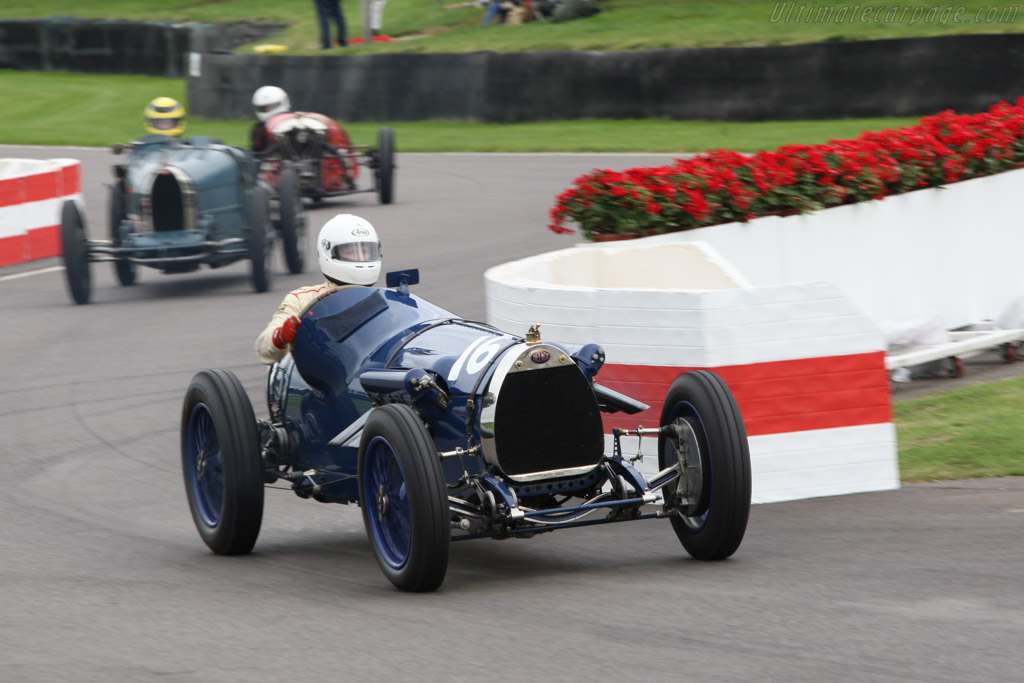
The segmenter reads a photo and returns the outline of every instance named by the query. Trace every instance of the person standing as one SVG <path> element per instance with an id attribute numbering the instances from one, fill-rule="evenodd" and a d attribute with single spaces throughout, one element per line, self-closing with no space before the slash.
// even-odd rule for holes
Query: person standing
<path id="1" fill-rule="evenodd" d="M 370 24 L 371 34 L 374 36 L 379 36 L 382 28 L 382 19 L 384 8 L 388 0 L 370 0 Z"/>
<path id="2" fill-rule="evenodd" d="M 313 0 L 317 11 L 320 28 L 321 49 L 327 49 L 331 47 L 330 35 L 331 21 L 335 23 L 337 31 L 337 44 L 341 47 L 347 46 L 345 21 L 341 7 L 341 0 Z"/>

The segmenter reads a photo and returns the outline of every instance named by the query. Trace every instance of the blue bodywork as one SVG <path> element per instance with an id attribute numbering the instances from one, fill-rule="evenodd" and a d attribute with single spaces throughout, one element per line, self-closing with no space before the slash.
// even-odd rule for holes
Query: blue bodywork
<path id="1" fill-rule="evenodd" d="M 539 494 L 551 482 L 519 481 L 504 476 L 481 453 L 482 430 L 481 407 L 494 398 L 487 389 L 508 351 L 525 349 L 524 340 L 484 324 L 465 320 L 412 294 L 382 288 L 370 287 L 339 290 L 314 305 L 301 322 L 291 354 L 270 369 L 267 379 L 268 406 L 273 422 L 283 424 L 292 450 L 288 465 L 293 472 L 317 472 L 295 486 L 300 495 L 303 483 L 323 502 L 358 502 L 358 426 L 373 406 L 396 401 L 411 405 L 429 426 L 438 453 L 460 453 L 443 459 L 442 468 L 452 497 L 472 498 L 482 486 L 513 508 L 519 499 Z M 557 354 L 589 382 L 599 369 L 604 353 L 594 344 L 576 348 L 544 341 L 543 354 Z M 594 466 L 581 476 L 556 477 L 560 494 L 593 489 L 605 480 L 608 470 Z M 648 490 L 643 477 L 619 458 L 611 460 L 615 473 L 624 477 L 637 492 Z M 583 438 L 604 440 L 599 417 L 582 424 L 566 424 L 565 430 L 590 430 Z M 433 388 L 418 384 L 424 377 L 433 382 Z"/>
<path id="2" fill-rule="evenodd" d="M 246 241 L 252 190 L 257 184 L 257 164 L 246 150 L 200 137 L 185 140 L 159 135 L 149 135 L 131 145 L 127 162 L 118 168 L 124 199 L 124 215 L 117 229 L 118 246 L 111 250 L 102 250 L 113 256 L 170 271 L 192 270 L 200 264 L 222 266 L 247 257 L 249 253 Z"/>
<path id="3" fill-rule="evenodd" d="M 447 409 L 442 411 L 430 394 L 413 403 L 430 422 L 438 451 L 472 447 L 474 433 L 467 434 L 467 401 L 479 383 L 493 370 L 493 363 L 459 373 L 450 384 L 447 380 L 453 365 L 470 345 L 481 339 L 496 341 L 499 347 L 509 347 L 519 340 L 483 324 L 466 321 L 415 296 L 377 287 L 340 290 L 317 304 L 306 317 L 297 334 L 293 352 L 272 370 L 268 385 L 272 416 L 279 405 L 292 440 L 302 444 L 294 469 L 320 469 L 354 476 L 358 447 L 334 445 L 328 443 L 368 411 L 375 402 L 359 378 L 371 369 L 395 371 L 396 393 L 407 393 L 402 386 L 407 370 L 422 369 L 444 378 L 449 398 Z M 466 456 L 461 463 L 454 459 L 444 462 L 447 478 L 452 481 L 462 474 L 463 462 L 473 475 L 486 469 L 480 456 Z M 347 501 L 359 500 L 355 478 L 343 477 L 328 483 L 329 496 Z M 322 326 L 310 323 L 354 311 L 350 332 L 341 329 L 336 342 Z M 378 400 L 385 400 L 386 378 L 382 377 Z"/>
<path id="4" fill-rule="evenodd" d="M 270 420 L 255 420 L 245 388 L 230 370 L 208 370 L 197 374 L 187 392 L 182 414 L 182 464 L 194 522 L 207 545 L 218 554 L 249 553 L 256 540 L 263 511 L 263 485 L 287 480 L 297 495 L 323 502 L 358 503 L 377 562 L 390 581 L 403 591 L 435 590 L 444 579 L 452 540 L 523 537 L 564 528 L 652 518 L 668 518 L 687 552 L 700 559 L 724 559 L 736 551 L 745 531 L 750 499 L 749 452 L 738 406 L 720 377 L 704 370 L 680 374 L 668 389 L 659 427 L 613 428 L 611 448 L 607 450 L 601 412 L 637 413 L 649 407 L 594 382 L 606 358 L 596 343 L 578 347 L 544 341 L 535 325 L 522 338 L 456 316 L 407 292 L 418 279 L 416 270 L 388 274 L 388 288 L 345 287 L 318 301 L 303 315 L 289 354 L 267 372 L 266 392 Z M 623 458 L 621 436 L 656 437 L 659 472 L 647 479 L 631 466 L 642 457 Z"/>

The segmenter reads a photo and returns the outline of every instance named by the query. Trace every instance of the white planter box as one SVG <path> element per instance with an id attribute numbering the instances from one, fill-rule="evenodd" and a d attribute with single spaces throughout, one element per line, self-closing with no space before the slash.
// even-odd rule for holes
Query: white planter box
<path id="1" fill-rule="evenodd" d="M 699 242 L 654 243 L 647 239 L 561 250 L 491 268 L 485 275 L 488 322 L 502 329 L 522 335 L 531 324 L 540 323 L 543 337 L 576 345 L 595 341 L 605 347 L 608 360 L 597 381 L 652 405 L 651 410 L 629 417 L 605 416 L 606 435 L 615 427 L 656 426 L 667 387 L 680 372 L 697 367 L 714 370 L 724 378 L 736 397 L 747 428 L 752 458 L 754 503 L 897 488 L 899 482 L 883 336 L 878 327 L 841 289 L 826 281 L 755 286 L 709 245 Z M 639 468 L 650 475 L 657 468 L 653 439 Z M 635 438 L 623 442 L 625 453 L 635 453 Z"/>
<path id="2" fill-rule="evenodd" d="M 788 217 L 762 217 L 746 223 L 732 223 L 640 239 L 650 244 L 702 241 L 711 245 L 755 286 L 811 281 L 830 281 L 880 325 L 915 318 L 940 316 L 950 329 L 986 320 L 998 320 L 1024 293 L 1024 269 L 1021 265 L 1024 242 L 1024 169 L 884 198 L 879 200 L 831 208 L 812 214 Z"/>

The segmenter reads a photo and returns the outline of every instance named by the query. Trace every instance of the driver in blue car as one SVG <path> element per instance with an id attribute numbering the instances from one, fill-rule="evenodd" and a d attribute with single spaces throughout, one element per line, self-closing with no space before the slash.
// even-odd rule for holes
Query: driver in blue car
<path id="1" fill-rule="evenodd" d="M 373 285 L 377 282 L 381 268 L 381 251 L 379 239 L 373 226 L 363 218 L 349 214 L 339 214 L 327 222 L 320 230 L 317 243 L 318 262 L 326 281 L 321 284 L 298 288 L 288 293 L 266 327 L 257 338 L 255 348 L 259 361 L 269 365 L 281 360 L 294 340 L 301 318 L 317 301 L 340 289 Z"/>
<path id="2" fill-rule="evenodd" d="M 157 97 L 149 102 L 144 110 L 145 128 L 147 133 L 175 137 L 181 137 L 186 127 L 186 112 L 184 106 L 175 99 L 168 97 Z"/>

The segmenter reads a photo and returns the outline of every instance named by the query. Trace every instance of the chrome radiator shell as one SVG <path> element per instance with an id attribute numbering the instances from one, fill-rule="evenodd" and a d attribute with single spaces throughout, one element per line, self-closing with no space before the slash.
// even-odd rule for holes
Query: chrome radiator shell
<path id="1" fill-rule="evenodd" d="M 481 444 L 485 460 L 500 469 L 504 475 L 517 482 L 531 482 L 586 474 L 595 468 L 604 456 L 604 438 L 600 412 L 590 382 L 565 351 L 549 343 L 520 343 L 509 349 L 499 361 L 482 397 L 483 406 L 480 415 Z"/>

